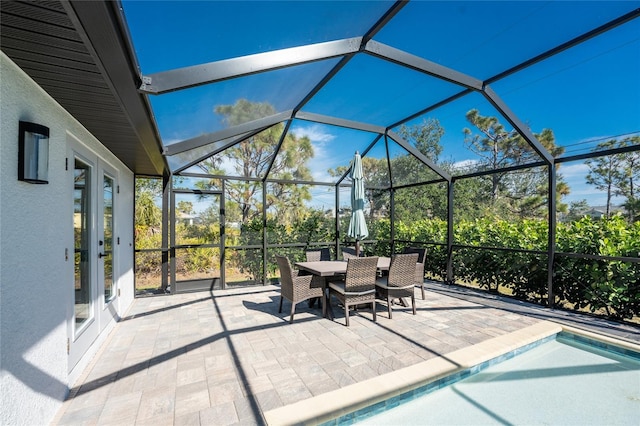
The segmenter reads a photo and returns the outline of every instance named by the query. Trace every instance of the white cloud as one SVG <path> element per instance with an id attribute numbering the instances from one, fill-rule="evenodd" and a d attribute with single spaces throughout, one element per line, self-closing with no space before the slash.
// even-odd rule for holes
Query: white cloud
<path id="1" fill-rule="evenodd" d="M 333 164 L 333 156 L 327 148 L 329 143 L 334 140 L 336 136 L 330 133 L 326 132 L 323 126 L 316 124 L 303 127 L 298 125 L 289 131 L 297 137 L 308 137 L 312 142 L 314 150 L 314 158 L 310 161 L 308 165 L 314 181 L 319 182 L 330 182 L 334 180 L 327 172 L 327 164 Z"/>
<path id="2" fill-rule="evenodd" d="M 602 206 L 606 204 L 606 192 L 598 189 L 593 185 L 586 183 L 586 177 L 590 170 L 588 165 L 583 162 L 567 165 L 566 163 L 561 165 L 558 172 L 561 174 L 565 182 L 569 185 L 570 191 L 569 195 L 563 198 L 563 202 L 568 203 L 585 199 L 590 206 Z M 624 197 L 612 197 L 611 201 L 612 205 L 617 205 L 624 202 Z"/>
<path id="3" fill-rule="evenodd" d="M 584 179 L 588 172 L 589 168 L 587 164 L 583 163 L 568 165 L 562 164 L 558 171 L 565 179 L 575 178 L 578 177 Z"/>
<path id="4" fill-rule="evenodd" d="M 335 135 L 326 132 L 324 126 L 316 124 L 312 124 L 304 127 L 302 126 L 298 126 L 291 128 L 290 132 L 297 137 L 308 137 L 314 144 L 318 143 L 320 144 L 329 142 L 335 139 Z"/>
<path id="5" fill-rule="evenodd" d="M 309 165 L 310 171 L 312 175 L 314 182 L 331 182 L 335 181 L 335 178 L 331 176 L 327 173 L 327 169 L 323 165 L 321 162 L 317 162 L 314 160 L 312 160 Z"/>
<path id="6" fill-rule="evenodd" d="M 478 160 L 472 159 L 466 159 L 468 160 L 463 160 L 455 162 L 451 165 L 453 170 L 462 171 L 466 171 L 475 167 L 479 162 Z"/>

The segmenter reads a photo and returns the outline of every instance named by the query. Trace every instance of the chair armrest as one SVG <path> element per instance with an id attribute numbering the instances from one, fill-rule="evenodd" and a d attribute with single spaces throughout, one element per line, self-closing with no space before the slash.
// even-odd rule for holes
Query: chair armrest
<path id="1" fill-rule="evenodd" d="M 293 274 L 292 278 L 294 285 L 294 286 L 303 285 L 310 285 L 314 278 L 314 275 L 308 274 L 310 275 L 301 275 Z"/>

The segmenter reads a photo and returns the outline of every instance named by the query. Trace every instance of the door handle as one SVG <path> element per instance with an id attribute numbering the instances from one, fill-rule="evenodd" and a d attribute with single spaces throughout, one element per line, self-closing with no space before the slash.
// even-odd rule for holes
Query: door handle
<path id="1" fill-rule="evenodd" d="M 108 256 L 104 253 L 98 253 L 98 257 L 100 258 Z"/>

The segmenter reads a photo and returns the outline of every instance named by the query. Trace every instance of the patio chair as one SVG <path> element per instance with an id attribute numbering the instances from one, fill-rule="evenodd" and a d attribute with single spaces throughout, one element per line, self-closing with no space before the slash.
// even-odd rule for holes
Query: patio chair
<path id="1" fill-rule="evenodd" d="M 306 251 L 306 259 L 308 262 L 313 261 L 331 261 L 331 253 L 329 248 L 320 248 L 322 249 L 312 250 Z"/>
<path id="2" fill-rule="evenodd" d="M 318 261 L 331 261 L 331 253 L 329 248 L 322 248 L 320 249 L 309 250 L 305 252 L 307 262 Z M 308 304 L 310 308 L 314 306 L 316 298 L 310 299 Z M 317 299 L 320 307 L 322 303 L 322 299 Z M 324 279 L 330 279 L 328 276 Z"/>
<path id="3" fill-rule="evenodd" d="M 356 251 L 355 247 L 344 247 L 340 250 L 342 250 L 342 257 L 345 261 L 349 259 L 350 258 L 356 258 Z M 359 256 L 362 257 L 362 251 Z"/>
<path id="4" fill-rule="evenodd" d="M 344 281 L 339 281 L 329 282 L 329 300 L 332 294 L 344 305 L 346 326 L 349 326 L 349 307 L 366 304 L 371 304 L 373 317 L 373 321 L 376 322 L 376 307 L 375 288 L 378 258 L 376 257 L 366 257 L 356 258 L 354 257 L 347 260 L 348 262 Z"/>
<path id="5" fill-rule="evenodd" d="M 380 278 L 376 282 L 376 288 L 379 299 L 386 300 L 388 310 L 389 318 L 392 319 L 392 304 L 391 300 L 397 298 L 402 299 L 410 296 L 413 314 L 414 316 L 416 312 L 414 290 L 415 290 L 416 266 L 418 255 L 416 252 L 411 254 L 397 254 L 392 257 L 388 275 Z"/>
<path id="6" fill-rule="evenodd" d="M 291 301 L 291 306 L 290 323 L 293 322 L 296 304 L 303 301 L 315 298 L 322 298 L 324 283 L 321 277 L 313 275 L 303 275 L 298 271 L 292 269 L 289 259 L 285 256 L 275 255 L 280 272 L 281 293 L 278 313 L 282 312 L 283 299 L 285 298 Z M 323 316 L 325 316 L 325 306 L 323 303 Z"/>
<path id="7" fill-rule="evenodd" d="M 403 252 L 404 254 L 417 253 L 418 255 L 418 260 L 416 266 L 416 272 L 415 283 L 420 286 L 421 292 L 422 300 L 426 300 L 425 299 L 424 272 L 426 259 L 426 249 L 417 247 L 406 247 Z"/>

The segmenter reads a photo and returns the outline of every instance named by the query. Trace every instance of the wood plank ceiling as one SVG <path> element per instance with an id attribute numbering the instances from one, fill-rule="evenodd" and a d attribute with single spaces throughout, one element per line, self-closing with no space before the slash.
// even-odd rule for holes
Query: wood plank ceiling
<path id="1" fill-rule="evenodd" d="M 9 57 L 95 136 L 136 174 L 154 176 L 161 175 L 167 169 L 150 106 L 145 97 L 137 92 L 140 77 L 121 13 L 116 2 L 75 2 L 55 1 L 2 1 L 0 9 L 0 48 Z"/>

